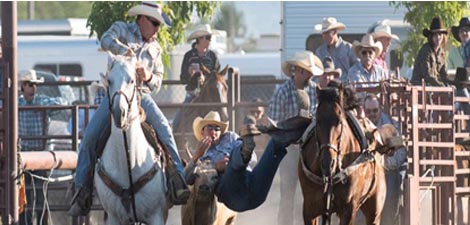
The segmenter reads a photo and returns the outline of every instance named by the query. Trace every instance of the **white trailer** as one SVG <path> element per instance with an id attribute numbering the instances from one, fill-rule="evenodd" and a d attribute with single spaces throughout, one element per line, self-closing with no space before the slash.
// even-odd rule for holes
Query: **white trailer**
<path id="1" fill-rule="evenodd" d="M 357 1 L 346 2 L 330 1 L 318 1 L 313 2 L 309 1 L 284 1 L 281 6 L 282 61 L 292 55 L 297 51 L 306 50 L 306 49 L 314 51 L 322 42 L 321 37 L 321 33 L 315 30 L 314 26 L 321 23 L 324 17 L 334 17 L 340 22 L 346 24 L 346 29 L 338 33 L 343 39 L 352 43 L 353 40 L 359 40 L 367 31 L 370 26 L 377 21 L 386 19 L 391 20 L 389 24 L 392 29 L 392 33 L 397 34 L 404 41 L 407 37 L 409 26 L 403 20 L 405 12 L 404 9 L 397 10 L 386 1 L 373 2 L 369 1 L 365 2 Z M 401 67 L 401 74 L 405 76 L 409 68 L 403 65 L 403 60 L 395 61 L 396 57 L 387 57 L 388 64 L 392 69 L 397 65 Z M 390 52 L 394 53 L 394 49 L 398 43 L 393 41 Z"/>

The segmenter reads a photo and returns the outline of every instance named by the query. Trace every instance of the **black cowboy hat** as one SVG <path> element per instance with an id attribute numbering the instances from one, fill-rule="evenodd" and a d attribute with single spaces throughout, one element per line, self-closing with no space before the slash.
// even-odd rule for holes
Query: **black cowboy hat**
<path id="1" fill-rule="evenodd" d="M 459 35 L 459 29 L 463 27 L 470 27 L 470 21 L 468 17 L 464 17 L 460 19 L 459 26 L 452 26 L 451 29 L 452 33 L 454 37 L 457 41 L 461 42 Z"/>
<path id="2" fill-rule="evenodd" d="M 431 34 L 438 33 L 443 33 L 448 34 L 448 29 L 444 27 L 443 23 L 440 17 L 434 17 L 432 20 L 431 24 L 429 29 L 425 28 L 423 31 L 423 35 L 426 37 L 427 37 Z"/>

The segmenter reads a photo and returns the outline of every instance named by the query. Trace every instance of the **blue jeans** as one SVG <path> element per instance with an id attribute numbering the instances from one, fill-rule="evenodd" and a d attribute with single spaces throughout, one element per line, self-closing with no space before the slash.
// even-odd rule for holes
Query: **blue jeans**
<path id="1" fill-rule="evenodd" d="M 94 114 L 86 129 L 82 140 L 80 146 L 76 171 L 75 181 L 75 185 L 78 190 L 90 177 L 86 174 L 91 172 L 95 164 L 96 158 L 95 152 L 97 147 L 98 140 L 100 137 L 106 126 L 110 126 L 108 118 L 109 110 L 109 100 L 106 96 Z M 184 177 L 183 167 L 180 159 L 175 141 L 169 124 L 166 118 L 149 94 L 144 94 L 141 101 L 141 105 L 147 115 L 146 122 L 152 125 L 161 141 L 164 143 L 169 150 L 177 171 Z"/>
<path id="2" fill-rule="evenodd" d="M 456 111 L 461 110 L 463 111 L 465 115 L 470 115 L 470 104 L 468 103 L 456 103 L 456 108 L 455 106 Z M 470 98 L 470 95 L 467 89 L 465 88 L 461 88 L 463 89 L 456 89 L 456 96 L 463 97 L 465 97 Z"/>
<path id="3" fill-rule="evenodd" d="M 231 155 L 227 166 L 219 181 L 216 192 L 219 201 L 223 203 L 229 208 L 235 211 L 240 212 L 257 208 L 260 205 L 265 202 L 278 167 L 280 163 L 286 154 L 286 149 L 275 142 L 271 139 L 266 147 L 264 152 L 259 162 L 251 172 L 246 170 L 247 164 L 249 163 L 244 163 L 241 154 L 241 148 L 234 149 Z"/>

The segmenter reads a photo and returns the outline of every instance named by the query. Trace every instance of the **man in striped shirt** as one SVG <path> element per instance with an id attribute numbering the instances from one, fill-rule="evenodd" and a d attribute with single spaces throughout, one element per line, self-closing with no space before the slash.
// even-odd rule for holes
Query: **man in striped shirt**
<path id="1" fill-rule="evenodd" d="M 316 83 L 312 81 L 312 77 L 323 75 L 323 66 L 321 60 L 310 51 L 302 51 L 296 53 L 293 59 L 283 64 L 283 71 L 289 78 L 286 82 L 280 85 L 271 99 L 269 106 L 268 117 L 276 121 L 283 121 L 301 115 L 306 115 L 313 116 L 316 110 Z M 298 182 L 297 168 L 300 150 L 299 144 L 293 144 L 287 147 L 287 154 L 280 165 L 280 190 L 281 196 L 278 217 L 278 224 L 286 225 L 293 224 L 294 218 L 294 201 L 295 192 Z"/>
<path id="2" fill-rule="evenodd" d="M 18 111 L 18 132 L 20 140 L 21 151 L 42 151 L 46 150 L 46 140 L 42 139 L 22 140 L 21 138 L 28 136 L 39 136 L 46 135 L 49 129 L 50 117 L 60 112 L 57 110 L 48 110 L 44 111 L 40 110 L 35 110 L 23 109 Z M 53 97 L 37 94 L 37 84 L 43 82 L 43 78 L 38 79 L 35 70 L 28 70 L 26 71 L 21 71 L 18 76 L 19 85 L 22 93 L 18 99 L 18 106 L 36 106 L 59 105 L 66 105 L 67 101 L 60 97 Z M 44 202 L 44 197 L 41 193 L 35 197 L 33 189 L 26 192 L 27 201 L 32 203 L 34 198 L 36 207 L 41 207 Z M 33 224 L 32 219 L 33 218 L 31 210 L 25 210 L 20 216 L 20 224 Z M 47 175 L 46 171 L 31 171 L 36 175 L 41 176 L 45 176 Z M 26 183 L 30 186 L 32 181 L 30 175 L 26 172 Z M 35 178 L 34 183 L 37 187 L 42 186 L 43 181 Z M 41 222 L 39 216 L 37 218 L 37 224 L 43 223 L 47 224 L 46 220 Z M 40 216 L 40 210 L 36 210 L 35 214 Z"/>

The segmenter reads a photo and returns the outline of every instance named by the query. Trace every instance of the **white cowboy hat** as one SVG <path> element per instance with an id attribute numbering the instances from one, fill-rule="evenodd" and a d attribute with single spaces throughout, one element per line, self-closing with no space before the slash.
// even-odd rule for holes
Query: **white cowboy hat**
<path id="1" fill-rule="evenodd" d="M 337 21 L 336 18 L 332 17 L 326 17 L 328 18 L 324 18 L 321 24 L 322 25 L 318 24 L 314 27 L 317 31 L 321 31 L 321 33 L 334 29 L 337 29 L 338 31 L 343 30 L 347 27 L 342 23 Z"/>
<path id="2" fill-rule="evenodd" d="M 214 33 L 211 28 L 209 24 L 200 24 L 196 26 L 192 33 L 188 36 L 187 41 L 188 41 L 199 38 L 200 37 L 208 35 L 212 35 Z"/>
<path id="3" fill-rule="evenodd" d="M 219 113 L 215 111 L 210 111 L 204 118 L 198 117 L 194 120 L 193 125 L 193 131 L 195 136 L 198 141 L 200 141 L 203 139 L 202 130 L 206 125 L 212 124 L 219 125 L 221 128 L 221 134 L 225 133 L 227 131 L 228 127 L 228 122 L 223 122 L 221 121 Z"/>
<path id="4" fill-rule="evenodd" d="M 376 39 L 380 37 L 387 37 L 398 41 L 399 39 L 400 38 L 396 35 L 391 33 L 391 28 L 389 25 L 383 24 L 379 24 L 379 25 L 375 27 L 373 32 L 372 35 L 374 39 Z"/>
<path id="5" fill-rule="evenodd" d="M 149 2 L 145 1 L 140 5 L 138 5 L 133 7 L 128 11 L 128 15 L 131 16 L 143 15 L 151 17 L 159 21 L 166 26 L 170 27 L 170 22 L 168 17 L 163 13 L 161 5 L 153 2 Z"/>
<path id="6" fill-rule="evenodd" d="M 382 44 L 379 42 L 375 42 L 371 34 L 368 34 L 364 35 L 361 41 L 362 42 L 354 41 L 353 45 L 353 49 L 357 57 L 361 56 L 360 55 L 360 51 L 363 50 L 361 49 L 366 47 L 369 48 L 373 48 L 375 52 L 375 55 L 378 56 L 382 51 Z"/>
<path id="7" fill-rule="evenodd" d="M 27 82 L 36 83 L 42 83 L 44 82 L 44 78 L 42 76 L 39 80 L 37 77 L 36 71 L 34 70 L 27 70 L 23 71 L 20 71 L 18 74 L 18 82 L 21 83 L 27 81 Z"/>
<path id="8" fill-rule="evenodd" d="M 315 76 L 321 76 L 323 73 L 323 66 L 321 60 L 310 51 L 299 51 L 301 52 L 296 52 L 292 58 L 286 61 L 282 64 L 282 69 L 285 74 L 290 77 L 294 76 L 291 70 L 291 66 L 297 66 L 302 68 L 310 72 Z"/>

